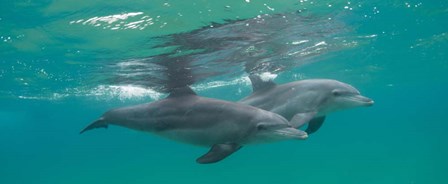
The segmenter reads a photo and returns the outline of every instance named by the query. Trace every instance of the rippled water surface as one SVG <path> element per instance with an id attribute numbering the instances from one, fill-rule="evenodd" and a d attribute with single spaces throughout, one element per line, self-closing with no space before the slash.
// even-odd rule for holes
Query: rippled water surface
<path id="1" fill-rule="evenodd" d="M 448 126 L 444 117 L 447 113 L 448 59 L 448 3 L 444 1 L 336 1 L 286 0 L 282 1 L 248 0 L 215 1 L 205 0 L 179 1 L 146 0 L 132 1 L 96 1 L 60 0 L 56 1 L 4 1 L 0 10 L 0 183 L 259 183 L 447 183 L 448 156 Z M 112 127 L 79 135 L 79 131 L 108 109 L 163 99 L 172 88 L 189 85 L 200 95 L 224 100 L 237 101 L 252 93 L 248 74 L 261 74 L 275 77 L 277 84 L 312 78 L 331 78 L 351 84 L 376 101 L 374 106 L 343 111 L 329 115 L 321 130 L 304 141 L 291 141 L 247 146 L 223 161 L 212 165 L 199 165 L 194 161 L 208 149 L 182 144 L 155 136 L 119 127 Z"/>

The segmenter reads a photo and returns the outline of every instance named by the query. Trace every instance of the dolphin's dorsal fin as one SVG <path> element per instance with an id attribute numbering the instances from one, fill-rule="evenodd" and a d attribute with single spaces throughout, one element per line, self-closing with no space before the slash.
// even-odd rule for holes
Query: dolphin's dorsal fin
<path id="1" fill-rule="evenodd" d="M 169 95 L 168 98 L 176 97 L 180 96 L 191 95 L 198 95 L 188 86 L 183 86 L 185 87 L 175 88 L 171 90 Z"/>
<path id="2" fill-rule="evenodd" d="M 255 75 L 253 74 L 249 76 L 250 79 L 252 84 L 253 92 L 259 91 L 262 90 L 271 88 L 276 86 L 276 85 L 271 79 L 267 80 L 263 80 L 259 75 Z"/>

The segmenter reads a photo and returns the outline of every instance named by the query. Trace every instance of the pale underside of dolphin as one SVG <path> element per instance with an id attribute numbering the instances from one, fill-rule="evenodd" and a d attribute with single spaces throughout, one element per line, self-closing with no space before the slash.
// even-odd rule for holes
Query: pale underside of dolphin
<path id="1" fill-rule="evenodd" d="M 290 123 L 280 115 L 251 106 L 238 103 L 202 97 L 198 96 L 188 87 L 185 87 L 173 90 L 167 98 L 155 102 L 121 108 L 113 109 L 103 114 L 99 119 L 83 129 L 80 133 L 96 128 L 107 128 L 108 125 L 117 125 L 136 130 L 152 133 L 167 138 L 186 143 L 200 146 L 211 147 L 209 152 L 197 159 L 197 163 L 212 163 L 217 162 L 225 158 L 247 144 L 260 143 L 292 139 L 307 139 L 307 133 L 296 128 L 303 123 L 294 118 Z"/>
<path id="2" fill-rule="evenodd" d="M 264 80 L 258 75 L 249 75 L 253 89 L 253 93 L 241 100 L 240 103 L 250 105 L 279 114 L 288 119 L 296 118 L 297 122 L 309 122 L 306 131 L 309 134 L 316 132 L 322 125 L 328 113 L 345 109 L 364 106 L 371 106 L 374 102 L 369 98 L 362 96 L 358 90 L 350 85 L 336 80 L 328 79 L 310 79 L 297 81 L 279 85 L 270 80 Z"/>

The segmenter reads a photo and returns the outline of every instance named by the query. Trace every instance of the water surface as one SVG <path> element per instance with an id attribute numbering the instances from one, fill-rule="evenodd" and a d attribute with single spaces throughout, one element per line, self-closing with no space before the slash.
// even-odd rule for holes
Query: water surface
<path id="1" fill-rule="evenodd" d="M 444 1 L 280 1 L 233 0 L 224 2 L 206 1 L 88 1 L 61 0 L 57 1 L 18 1 L 4 2 L 0 9 L 0 145 L 0 183 L 254 183 L 447 183 L 448 153 L 445 117 L 447 100 L 448 42 L 447 12 L 448 4 Z M 110 108 L 149 102 L 164 98 L 170 87 L 188 84 L 202 96 L 234 101 L 241 99 L 251 92 L 247 74 L 267 72 L 277 76 L 276 83 L 282 83 L 311 78 L 332 78 L 351 84 L 376 101 L 374 106 L 338 112 L 329 116 L 321 129 L 307 140 L 247 146 L 220 163 L 211 165 L 197 165 L 194 160 L 208 149 L 177 143 L 154 136 L 118 127 L 78 134 L 81 129 Z"/>

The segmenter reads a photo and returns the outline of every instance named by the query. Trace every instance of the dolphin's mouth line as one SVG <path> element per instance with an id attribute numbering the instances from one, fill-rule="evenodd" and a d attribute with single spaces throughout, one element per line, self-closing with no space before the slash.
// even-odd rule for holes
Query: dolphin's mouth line
<path id="1" fill-rule="evenodd" d="M 347 97 L 345 97 L 349 100 L 354 102 L 361 103 L 367 106 L 370 106 L 374 104 L 374 101 L 371 99 L 370 98 L 359 95 L 354 96 Z"/>
<path id="2" fill-rule="evenodd" d="M 304 132 L 300 132 L 300 130 L 294 129 L 294 131 L 288 130 L 278 129 L 280 130 L 275 130 L 276 133 L 280 135 L 285 136 L 297 138 L 301 139 L 305 139 L 309 136 Z"/>

